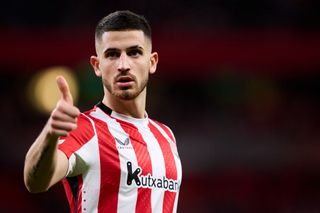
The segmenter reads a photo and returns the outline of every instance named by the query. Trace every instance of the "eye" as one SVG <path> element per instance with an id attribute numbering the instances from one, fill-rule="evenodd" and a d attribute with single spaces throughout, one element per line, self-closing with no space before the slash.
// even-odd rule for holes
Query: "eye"
<path id="1" fill-rule="evenodd" d="M 137 57 L 141 55 L 142 55 L 142 51 L 138 49 L 131 49 L 133 50 L 129 50 L 127 53 L 127 55 L 133 57 Z"/>
<path id="2" fill-rule="evenodd" d="M 112 58 L 110 59 L 115 58 L 116 58 L 120 56 L 120 53 L 116 51 L 109 51 L 105 53 L 105 57 L 108 58 Z"/>

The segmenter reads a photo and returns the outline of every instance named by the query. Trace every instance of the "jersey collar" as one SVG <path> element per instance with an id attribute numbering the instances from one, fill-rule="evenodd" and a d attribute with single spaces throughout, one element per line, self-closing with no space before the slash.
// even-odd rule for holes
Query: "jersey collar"
<path id="1" fill-rule="evenodd" d="M 131 123 L 135 125 L 148 125 L 148 115 L 149 114 L 145 113 L 145 118 L 136 118 L 126 115 L 119 113 L 118 113 L 114 111 L 103 103 L 101 102 L 99 102 L 96 106 L 98 107 L 104 112 L 114 118 L 127 122 Z"/>

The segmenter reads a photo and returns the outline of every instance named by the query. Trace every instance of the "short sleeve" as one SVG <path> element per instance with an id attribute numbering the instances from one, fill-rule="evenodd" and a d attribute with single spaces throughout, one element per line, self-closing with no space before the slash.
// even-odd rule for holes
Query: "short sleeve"
<path id="1" fill-rule="evenodd" d="M 87 166 L 87 164 L 84 158 L 79 154 L 76 152 L 79 150 L 94 137 L 94 132 L 93 127 L 91 122 L 87 116 L 83 114 L 82 114 L 78 117 L 77 128 L 71 132 L 70 133 L 67 137 L 60 137 L 59 142 L 58 149 L 62 151 L 67 157 L 69 161 L 69 165 L 68 169 L 67 176 L 73 176 L 81 173 Z"/>

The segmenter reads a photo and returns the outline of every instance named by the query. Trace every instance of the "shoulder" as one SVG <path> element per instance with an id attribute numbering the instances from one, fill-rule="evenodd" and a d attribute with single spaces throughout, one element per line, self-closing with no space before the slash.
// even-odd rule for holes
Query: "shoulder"
<path id="1" fill-rule="evenodd" d="M 78 148 L 87 143 L 95 134 L 94 124 L 92 120 L 88 115 L 86 112 L 85 113 L 81 113 L 77 119 L 77 127 L 75 130 L 71 131 L 67 137 L 61 137 L 60 140 L 65 142 L 59 146 L 62 147 L 70 145 L 75 146 L 75 144 Z"/>
<path id="2" fill-rule="evenodd" d="M 94 123 L 91 117 L 90 116 L 91 111 L 95 109 L 92 109 L 92 110 L 84 112 L 79 115 L 77 119 L 77 128 L 70 132 L 68 136 L 66 137 L 61 137 L 59 140 L 59 144 L 58 148 L 66 154 L 68 158 L 75 152 L 78 150 L 94 138 L 96 134 L 95 131 Z"/>
<path id="3" fill-rule="evenodd" d="M 89 115 L 89 113 L 85 112 L 86 113 L 81 113 L 77 120 L 77 128 L 72 132 L 71 133 L 81 134 L 85 134 L 89 133 L 91 136 L 94 132 L 93 122 Z"/>
<path id="4" fill-rule="evenodd" d="M 77 123 L 78 126 L 75 132 L 82 133 L 83 133 L 84 130 L 93 133 L 95 128 L 95 123 L 99 122 L 98 121 L 93 115 L 92 117 L 92 113 L 94 113 L 97 111 L 97 107 L 95 105 L 95 107 L 87 111 L 82 112 L 78 118 Z"/>
<path id="5" fill-rule="evenodd" d="M 173 132 L 170 127 L 163 123 L 156 120 L 152 119 L 149 118 L 150 124 L 154 126 L 163 134 L 167 135 L 172 141 L 176 143 L 176 140 Z"/>

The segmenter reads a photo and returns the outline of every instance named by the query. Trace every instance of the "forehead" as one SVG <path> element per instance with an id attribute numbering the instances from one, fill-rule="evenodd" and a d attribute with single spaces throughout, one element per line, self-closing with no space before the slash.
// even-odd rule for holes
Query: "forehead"
<path id="1" fill-rule="evenodd" d="M 99 47 L 100 45 L 104 50 L 108 48 L 112 48 L 123 49 L 134 46 L 140 46 L 144 48 L 146 48 L 148 44 L 148 42 L 143 32 L 144 31 L 136 30 L 129 30 L 127 31 L 112 31 L 104 32 L 99 43 Z"/>

